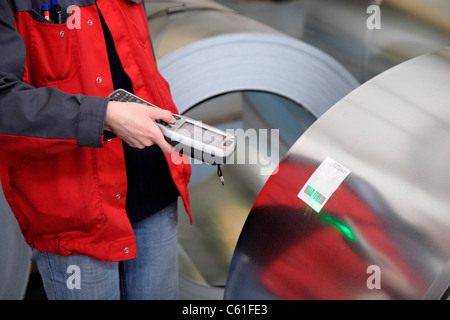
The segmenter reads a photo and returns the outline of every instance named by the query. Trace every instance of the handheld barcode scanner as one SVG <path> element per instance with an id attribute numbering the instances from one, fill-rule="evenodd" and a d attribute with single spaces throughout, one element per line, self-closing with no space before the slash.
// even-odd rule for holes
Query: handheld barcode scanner
<path id="1" fill-rule="evenodd" d="M 224 181 L 220 165 L 225 164 L 232 156 L 236 147 L 236 137 L 226 132 L 198 121 L 189 118 L 182 115 L 174 114 L 173 115 L 177 122 L 170 124 L 160 120 L 156 121 L 163 134 L 168 142 L 175 147 L 174 151 L 184 154 L 192 158 L 197 159 L 209 164 L 218 166 L 217 173 L 223 185 Z M 134 102 L 158 108 L 160 108 L 122 89 L 118 89 L 111 93 L 109 97 L 110 101 L 129 102 Z"/>

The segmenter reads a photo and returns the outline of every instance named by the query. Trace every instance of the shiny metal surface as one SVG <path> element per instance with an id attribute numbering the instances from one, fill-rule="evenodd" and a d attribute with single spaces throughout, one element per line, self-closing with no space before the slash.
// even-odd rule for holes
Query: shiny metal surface
<path id="1" fill-rule="evenodd" d="M 223 166 L 225 186 L 221 185 L 217 177 L 215 167 L 199 164 L 192 164 L 193 174 L 189 185 L 194 221 L 194 225 L 189 224 L 181 204 L 179 214 L 180 280 L 182 297 L 207 299 L 222 296 L 231 257 L 241 229 L 255 199 L 273 169 L 284 154 L 297 139 L 315 120 L 337 101 L 359 85 L 355 78 L 329 55 L 299 40 L 285 35 L 274 29 L 238 14 L 234 11 L 212 2 L 195 0 L 189 1 L 146 2 L 149 15 L 149 26 L 160 71 L 169 83 L 174 100 L 180 112 L 194 118 L 224 129 L 254 129 L 259 134 L 260 130 L 280 129 L 278 154 L 271 167 L 265 163 L 230 165 Z M 267 153 L 259 149 L 258 141 L 246 142 L 246 149 L 261 160 Z M 270 172 L 264 176 L 260 174 L 260 169 L 266 169 Z"/>
<path id="2" fill-rule="evenodd" d="M 439 50 L 446 47 L 450 44 L 450 2 L 446 0 L 376 0 L 308 0 L 305 7 L 303 32 L 302 39 L 307 42 L 323 50 L 335 58 L 357 77 L 359 81 L 363 82 L 398 64 L 423 54 Z M 369 5 L 376 5 L 380 7 L 379 29 L 371 29 L 367 27 L 367 20 L 371 24 L 372 11 L 367 12 Z"/>
<path id="3" fill-rule="evenodd" d="M 225 299 L 433 299 L 448 298 L 450 279 L 450 199 L 448 195 L 450 188 L 450 47 L 434 53 L 427 54 L 403 63 L 370 80 L 353 91 L 332 107 L 301 136 L 282 160 L 277 174 L 270 177 L 257 198 L 242 231 L 232 260 L 225 290 Z M 318 214 L 296 196 L 309 178 L 326 157 L 331 157 L 351 171 Z M 371 286 L 375 273 L 380 281 L 381 288 Z"/>

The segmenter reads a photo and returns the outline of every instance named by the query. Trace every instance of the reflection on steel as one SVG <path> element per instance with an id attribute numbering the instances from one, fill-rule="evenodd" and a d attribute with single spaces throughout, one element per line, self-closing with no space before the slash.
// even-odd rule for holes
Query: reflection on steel
<path id="1" fill-rule="evenodd" d="M 190 1 L 162 2 L 146 1 L 149 17 L 149 27 L 160 72 L 169 82 L 174 100 L 180 112 L 224 129 L 280 129 L 280 158 L 311 123 L 341 98 L 359 85 L 355 78 L 344 68 L 328 55 L 310 45 L 243 16 L 214 2 L 191 0 Z M 205 299 L 222 295 L 231 257 L 240 231 L 255 199 L 268 177 L 260 175 L 260 165 L 224 165 L 225 187 L 218 184 L 215 167 L 193 163 L 193 176 L 189 185 L 195 225 L 190 226 L 181 211 L 179 223 L 181 287 L 188 279 L 188 292 L 203 290 L 201 294 L 185 296 Z M 259 147 L 252 142 L 246 147 L 262 157 Z M 215 286 L 221 290 L 211 290 L 209 296 L 203 293 L 208 286 Z"/>
<path id="2" fill-rule="evenodd" d="M 24 297 L 31 266 L 31 250 L 25 242 L 19 228 L 18 224 L 13 215 L 0 187 L 0 235 L 1 239 L 0 244 L 0 300 L 16 300 Z"/>
<path id="3" fill-rule="evenodd" d="M 320 48 L 334 57 L 356 76 L 361 82 L 365 81 L 395 65 L 417 56 L 444 48 L 450 44 L 450 2 L 446 0 L 406 0 L 309 0 L 306 7 L 303 40 Z M 367 13 L 368 6 L 377 4 L 380 9 L 379 29 L 371 29 L 367 27 L 367 22 L 373 13 Z"/>
<path id="4" fill-rule="evenodd" d="M 342 99 L 308 129 L 288 152 L 281 162 L 278 174 L 270 177 L 256 200 L 242 231 L 231 264 L 225 291 L 225 299 L 238 299 L 262 298 L 271 299 L 433 299 L 448 298 L 450 279 L 450 199 L 447 194 L 450 189 L 450 90 L 450 47 L 432 54 L 424 55 L 401 64 L 370 80 Z M 296 196 L 319 165 L 326 157 L 330 157 L 351 171 L 318 214 Z M 379 280 L 380 288 L 372 286 Z"/>

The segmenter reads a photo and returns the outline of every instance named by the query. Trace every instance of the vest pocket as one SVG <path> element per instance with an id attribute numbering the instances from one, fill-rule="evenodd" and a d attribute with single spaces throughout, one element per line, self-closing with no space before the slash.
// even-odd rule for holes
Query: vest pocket
<path id="1" fill-rule="evenodd" d="M 49 86 L 71 81 L 80 68 L 80 55 L 75 33 L 80 31 L 76 29 L 69 29 L 65 23 L 59 24 L 44 23 L 30 19 L 29 38 L 28 50 L 29 60 L 28 70 L 30 75 L 31 84 L 39 87 L 44 86 Z"/>

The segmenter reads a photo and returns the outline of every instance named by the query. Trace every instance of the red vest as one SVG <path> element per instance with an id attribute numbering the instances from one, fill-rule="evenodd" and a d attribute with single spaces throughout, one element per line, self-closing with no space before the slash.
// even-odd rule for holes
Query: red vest
<path id="1" fill-rule="evenodd" d="M 9 181 L 1 181 L 8 185 L 4 191 L 28 244 L 36 249 L 64 255 L 79 254 L 87 255 L 103 261 L 115 261 L 133 258 L 137 255 L 133 232 L 125 210 L 126 188 L 126 175 L 122 142 L 118 137 L 108 141 L 103 141 L 102 148 L 78 147 L 74 138 L 73 148 L 67 148 L 66 140 L 61 153 L 58 141 L 45 142 L 55 151 L 51 156 L 27 158 L 23 156 L 9 155 L 7 166 L 10 170 Z M 113 90 L 106 46 L 97 7 L 102 14 L 115 42 L 116 49 L 125 71 L 132 80 L 135 95 L 177 114 L 177 110 L 172 100 L 169 87 L 158 71 L 153 57 L 145 12 L 142 5 L 123 0 L 98 0 L 97 5 L 81 6 L 79 29 L 69 29 L 66 24 L 48 24 L 36 21 L 29 12 L 17 12 L 16 17 L 16 27 L 21 34 L 27 47 L 27 57 L 23 81 L 37 87 L 52 86 L 71 94 L 80 94 L 107 97 Z M 191 171 L 189 164 L 173 164 L 170 156 L 166 156 L 172 177 L 179 191 L 192 223 L 187 186 Z"/>

